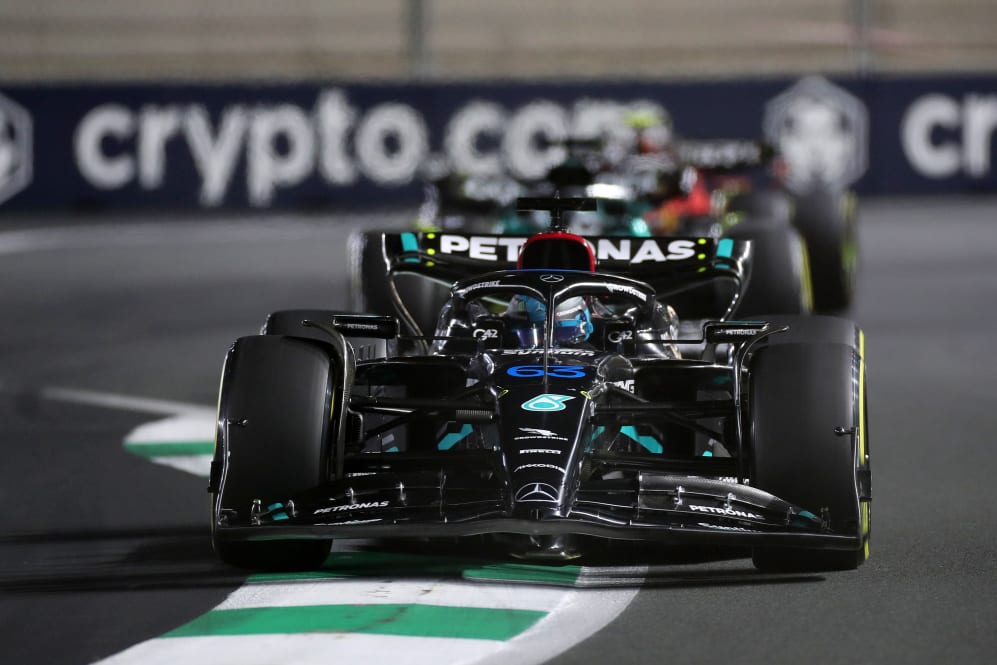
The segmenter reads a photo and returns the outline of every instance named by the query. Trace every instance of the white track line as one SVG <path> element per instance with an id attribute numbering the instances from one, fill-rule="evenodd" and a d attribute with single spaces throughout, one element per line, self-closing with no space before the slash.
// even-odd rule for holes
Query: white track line
<path id="1" fill-rule="evenodd" d="M 201 223 L 194 221 L 152 220 L 139 223 L 129 222 L 74 226 L 60 226 L 0 231 L 0 255 L 11 255 L 41 251 L 104 249 L 111 247 L 132 247 L 152 245 L 182 245 L 225 242 L 247 242 L 304 238 L 317 236 L 328 237 L 339 234 L 346 228 L 361 228 L 372 223 L 390 227 L 398 224 L 406 216 L 390 213 L 338 215 L 336 224 L 327 224 L 328 218 L 279 216 L 262 219 L 211 219 Z M 182 228 L 184 233 L 178 233 L 178 228 Z"/>
<path id="2" fill-rule="evenodd" d="M 530 665 L 543 661 L 504 659 L 504 643 L 490 640 L 433 638 L 403 636 L 330 633 L 168 638 L 147 641 L 99 663 L 103 665 L 264 665 L 284 664 L 292 665 L 330 665 L 338 663 L 356 663 L 364 665 L 468 665 L 481 662 L 487 657 L 497 657 L 491 663 Z"/>
<path id="3" fill-rule="evenodd" d="M 214 409 L 203 405 L 174 401 L 137 397 L 129 395 L 69 388 L 50 387 L 39 390 L 39 395 L 45 399 L 113 409 L 164 415 L 191 415 L 214 414 Z"/>

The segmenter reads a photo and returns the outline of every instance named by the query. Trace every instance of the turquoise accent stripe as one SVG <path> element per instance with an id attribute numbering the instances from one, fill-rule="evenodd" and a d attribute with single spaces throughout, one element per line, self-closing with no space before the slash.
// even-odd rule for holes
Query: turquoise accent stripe
<path id="1" fill-rule="evenodd" d="M 790 526 L 798 528 L 806 528 L 813 527 L 815 522 L 819 522 L 818 517 L 809 511 L 803 510 L 794 517 L 790 525 Z"/>
<path id="2" fill-rule="evenodd" d="M 587 452 L 591 451 L 594 447 L 595 442 L 601 434 L 605 431 L 606 427 L 604 426 L 597 426 L 593 428 L 593 429 L 586 445 L 585 451 Z"/>
<path id="3" fill-rule="evenodd" d="M 708 450 L 702 453 L 702 457 L 713 457 L 713 452 Z"/>
<path id="4" fill-rule="evenodd" d="M 663 453 L 663 446 L 654 437 L 645 435 L 639 435 L 634 426 L 625 426 L 620 429 L 620 433 L 632 439 L 648 450 L 651 454 L 659 454 Z"/>
<path id="5" fill-rule="evenodd" d="M 449 450 L 462 439 L 470 434 L 473 431 L 472 424 L 464 424 L 459 432 L 449 433 L 440 440 L 438 444 L 438 450 Z"/>
<path id="6" fill-rule="evenodd" d="M 402 248 L 404 252 L 415 252 L 419 250 L 419 245 L 417 237 L 414 233 L 407 232 L 401 234 L 401 238 Z M 416 262 L 420 261 L 414 257 L 404 258 L 404 262 Z"/>
<path id="7" fill-rule="evenodd" d="M 732 254 L 734 243 L 732 239 L 728 238 L 723 238 L 719 240 L 717 248 L 717 257 L 730 258 Z"/>
<path id="8" fill-rule="evenodd" d="M 283 512 L 278 512 L 272 515 L 271 516 L 274 521 L 288 520 L 289 518 L 287 514 Z M 274 503 L 267 506 L 267 510 L 271 512 L 283 508 L 283 504 L 279 502 L 278 503 Z"/>

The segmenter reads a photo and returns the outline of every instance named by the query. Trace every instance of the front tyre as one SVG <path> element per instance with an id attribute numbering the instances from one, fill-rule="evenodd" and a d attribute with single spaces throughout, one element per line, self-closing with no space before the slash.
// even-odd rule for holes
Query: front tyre
<path id="1" fill-rule="evenodd" d="M 330 408 L 335 368 L 323 345 L 302 339 L 267 335 L 240 338 L 233 346 L 225 361 L 219 405 L 215 464 L 224 469 L 213 497 L 212 538 L 214 549 L 222 560 L 234 566 L 263 570 L 304 570 L 319 567 L 330 552 L 331 539 L 252 541 L 230 540 L 224 538 L 224 529 L 215 529 L 216 519 L 224 512 L 244 523 L 256 498 L 265 507 L 275 502 L 283 502 L 326 481 L 331 433 Z"/>
<path id="2" fill-rule="evenodd" d="M 798 548 L 755 548 L 752 557 L 754 565 L 762 571 L 781 572 L 853 570 L 867 559 L 870 524 L 869 474 L 864 364 L 860 352 L 861 345 L 803 342 L 770 345 L 757 351 L 751 360 L 749 389 L 752 460 L 751 484 L 817 515 L 826 515 L 832 533 L 856 536 L 856 546 L 848 551 Z"/>

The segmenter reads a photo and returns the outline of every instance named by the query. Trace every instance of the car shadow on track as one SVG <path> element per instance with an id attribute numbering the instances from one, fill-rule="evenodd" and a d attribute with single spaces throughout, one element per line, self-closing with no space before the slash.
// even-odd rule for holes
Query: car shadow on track
<path id="1" fill-rule="evenodd" d="M 820 574 L 771 574 L 758 572 L 749 562 L 749 550 L 711 547 L 664 548 L 647 544 L 617 543 L 588 550 L 584 556 L 567 560 L 536 561 L 503 554 L 488 542 L 469 539 L 465 541 L 368 541 L 347 551 L 332 552 L 322 571 L 329 575 L 352 577 L 386 577 L 394 579 L 414 579 L 431 574 L 449 576 L 471 582 L 498 582 L 519 584 L 565 586 L 580 588 L 636 587 L 678 587 L 790 584 L 819 582 L 826 578 Z"/>
<path id="2" fill-rule="evenodd" d="M 212 552 L 208 530 L 203 527 L 165 527 L 151 528 L 34 532 L 8 534 L 0 538 L 0 591 L 32 593 L 100 592 L 104 591 L 228 587 L 238 586 L 249 573 L 220 564 Z"/>
<path id="3" fill-rule="evenodd" d="M 249 579 L 256 583 L 342 578 L 408 580 L 430 577 L 473 583 L 498 583 L 585 588 L 742 586 L 811 583 L 825 579 L 820 574 L 762 574 L 751 567 L 746 550 L 699 547 L 664 548 L 647 544 L 616 543 L 587 549 L 585 556 L 557 561 L 536 561 L 507 555 L 485 540 L 449 541 L 362 541 L 334 549 L 321 570 L 289 574 L 257 574 L 224 565 L 213 554 L 207 529 L 191 527 L 148 528 L 63 531 L 9 534 L 0 538 L 0 589 L 7 592 L 34 593 L 97 592 L 131 590 L 235 588 Z"/>

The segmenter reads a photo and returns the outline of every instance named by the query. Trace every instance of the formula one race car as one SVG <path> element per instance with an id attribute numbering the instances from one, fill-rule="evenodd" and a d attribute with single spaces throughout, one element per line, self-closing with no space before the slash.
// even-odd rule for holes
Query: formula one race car
<path id="1" fill-rule="evenodd" d="M 221 381 L 216 447 L 210 480 L 213 545 L 224 562 L 254 569 L 301 569 L 320 565 L 335 538 L 491 538 L 502 552 L 542 559 L 572 559 L 605 540 L 641 541 L 666 545 L 705 543 L 752 548 L 755 566 L 771 571 L 853 569 L 868 557 L 871 503 L 863 335 L 852 322 L 828 317 L 783 317 L 767 321 L 725 321 L 738 297 L 751 246 L 735 240 L 657 238 L 638 255 L 604 243 L 605 260 L 597 261 L 598 244 L 557 229 L 529 238 L 510 268 L 469 274 L 453 283 L 431 335 L 418 337 L 423 352 L 398 356 L 396 347 L 405 340 L 394 317 L 293 309 L 270 314 L 261 334 L 237 339 L 226 358 Z M 393 272 L 431 281 L 479 268 L 480 263 L 418 246 L 396 257 Z M 696 303 L 680 296 L 704 285 L 718 317 L 703 324 L 694 336 L 679 336 L 676 312 Z M 663 261 L 638 261 L 643 255 L 668 257 Z"/>
<path id="2" fill-rule="evenodd" d="M 785 162 L 772 145 L 763 141 L 728 140 L 686 141 L 677 142 L 676 147 L 684 162 L 694 166 L 713 192 L 723 192 L 728 212 L 752 222 L 741 230 L 756 233 L 750 226 L 791 228 L 803 239 L 806 250 L 808 279 L 812 282 L 813 310 L 819 313 L 837 312 L 848 308 L 853 302 L 858 264 L 858 241 L 855 193 L 823 183 L 809 183 L 806 187 L 791 189 L 785 183 Z M 768 280 L 761 292 L 776 288 L 775 275 L 767 274 Z"/>
<path id="3" fill-rule="evenodd" d="M 796 314 L 809 312 L 809 307 L 801 308 L 801 264 L 805 264 L 802 246 L 777 243 L 781 239 L 789 241 L 796 237 L 785 234 L 783 228 L 767 229 L 760 226 L 747 234 L 732 234 L 721 237 L 707 237 L 703 227 L 691 226 L 691 231 L 704 231 L 700 237 L 672 236 L 587 235 L 599 260 L 601 270 L 651 280 L 654 287 L 668 291 L 659 295 L 682 309 L 686 318 L 753 316 L 760 314 Z M 399 317 L 405 333 L 426 336 L 435 328 L 440 307 L 447 301 L 452 281 L 484 271 L 515 267 L 519 251 L 531 236 L 523 233 L 477 233 L 462 231 L 425 231 L 399 233 L 359 232 L 352 236 L 350 251 L 351 275 L 350 304 L 352 310 Z M 712 245 L 725 249 L 746 246 L 749 239 L 752 245 L 752 260 L 743 262 L 738 278 L 738 295 L 732 299 L 730 274 L 719 283 L 704 279 L 702 274 L 676 282 L 673 275 L 685 257 L 704 257 L 701 246 Z M 606 208 L 605 198 L 552 199 L 519 198 L 523 213 L 537 210 L 536 201 L 560 201 L 567 219 L 587 214 L 602 214 Z M 752 285 L 772 287 L 774 275 L 782 275 L 781 287 L 768 289 L 765 301 L 772 309 L 761 309 L 759 298 L 751 299 Z M 762 266 L 756 264 L 756 254 L 762 239 L 770 241 L 761 252 Z M 747 297 L 753 305 L 746 313 L 742 305 Z M 571 206 L 570 201 L 587 201 L 584 207 Z"/>
<path id="4" fill-rule="evenodd" d="M 524 237 L 547 228 L 549 221 L 545 211 L 517 209 L 516 198 L 529 194 L 591 197 L 597 200 L 596 210 L 566 211 L 565 224 L 570 231 L 584 236 L 625 236 L 634 238 L 658 236 L 703 236 L 753 240 L 752 278 L 739 303 L 739 315 L 812 313 L 815 293 L 810 271 L 812 257 L 800 225 L 791 223 L 791 204 L 782 193 L 769 190 L 751 191 L 746 173 L 769 157 L 764 145 L 757 142 L 696 142 L 681 155 L 662 152 L 650 155 L 632 155 L 609 166 L 598 157 L 603 152 L 601 140 L 565 140 L 569 158 L 550 169 L 543 179 L 527 183 L 500 176 L 471 176 L 449 173 L 427 185 L 425 200 L 417 215 L 416 230 L 427 232 L 516 235 Z M 377 261 L 376 257 L 361 254 L 360 261 Z"/>

